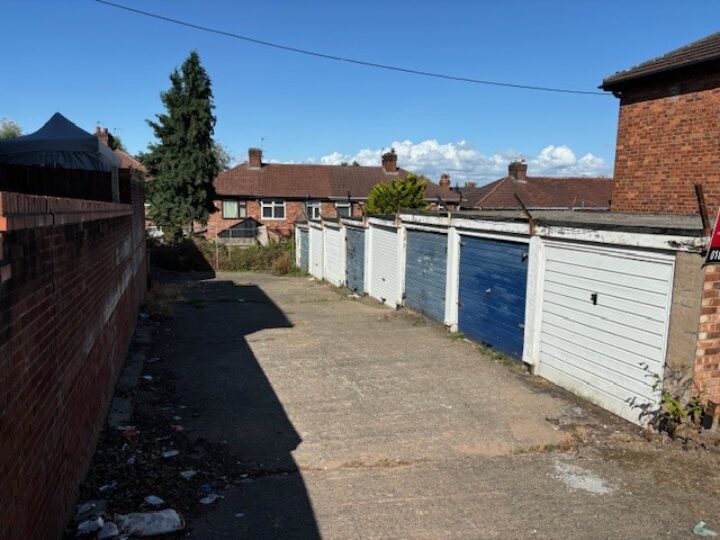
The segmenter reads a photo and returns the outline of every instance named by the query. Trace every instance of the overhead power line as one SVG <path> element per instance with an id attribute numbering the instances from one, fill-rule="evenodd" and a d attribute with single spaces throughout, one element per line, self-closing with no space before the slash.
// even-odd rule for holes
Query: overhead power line
<path id="1" fill-rule="evenodd" d="M 604 96 L 611 95 L 603 92 L 539 86 L 510 83 L 478 79 L 467 77 L 450 75 L 383 64 L 350 58 L 279 44 L 209 27 L 204 26 L 142 10 L 105 0 L 95 0 L 97 3 L 185 27 L 236 39 L 255 44 L 305 55 L 336 61 L 380 69 L 435 78 L 467 83 L 545 92 L 586 95 Z"/>

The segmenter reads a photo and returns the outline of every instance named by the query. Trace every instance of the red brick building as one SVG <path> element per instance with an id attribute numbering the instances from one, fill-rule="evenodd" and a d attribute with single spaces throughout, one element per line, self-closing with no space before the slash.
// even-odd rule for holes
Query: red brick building
<path id="1" fill-rule="evenodd" d="M 476 187 L 471 181 L 457 191 L 462 195 L 461 208 L 468 209 L 516 209 L 521 207 L 518 198 L 529 209 L 578 209 L 609 210 L 613 187 L 613 179 L 602 177 L 540 177 L 527 175 L 528 165 L 522 161 L 514 161 L 509 164 L 507 176 L 481 187 Z"/>
<path id="2" fill-rule="evenodd" d="M 263 163 L 261 149 L 249 148 L 248 161 L 219 175 L 214 183 L 218 199 L 214 202 L 218 211 L 211 215 L 207 228 L 207 236 L 211 238 L 250 217 L 266 227 L 270 232 L 282 237 L 290 237 L 296 221 L 321 217 L 328 218 L 362 215 L 362 208 L 370 191 L 375 184 L 407 176 L 411 172 L 397 167 L 397 156 L 393 150 L 384 154 L 379 166 L 353 166 L 306 164 L 285 164 Z M 456 192 L 450 191 L 449 177 L 438 184 L 427 181 L 427 197 L 429 204 L 454 206 L 459 198 Z"/>
<path id="3" fill-rule="evenodd" d="M 620 99 L 620 108 L 615 167 L 615 183 L 612 200 L 612 211 L 689 215 L 700 213 L 694 185 L 702 185 L 711 222 L 720 207 L 720 33 L 716 33 L 676 50 L 606 78 L 601 87 Z M 698 263 L 697 276 L 688 276 L 688 280 L 704 280 L 695 366 L 695 384 L 706 398 L 720 403 L 720 266 L 706 266 L 703 276 Z"/>
<path id="4" fill-rule="evenodd" d="M 615 184 L 612 207 L 613 211 L 634 211 L 677 214 L 696 214 L 699 209 L 693 185 L 701 182 L 711 213 L 715 214 L 720 204 L 720 73 L 720 32 L 606 78 L 601 87 L 614 93 L 620 100 L 620 107 L 615 166 Z"/>

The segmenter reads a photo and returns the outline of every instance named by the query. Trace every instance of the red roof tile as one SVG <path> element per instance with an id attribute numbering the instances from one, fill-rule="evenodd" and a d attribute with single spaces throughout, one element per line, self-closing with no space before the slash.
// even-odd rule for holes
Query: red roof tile
<path id="1" fill-rule="evenodd" d="M 600 88 L 608 90 L 615 88 L 618 84 L 648 76 L 662 73 L 691 66 L 710 61 L 720 60 L 720 31 L 706 37 L 630 68 L 605 78 Z"/>
<path id="2" fill-rule="evenodd" d="M 593 177 L 527 177 L 525 182 L 517 181 L 508 176 L 482 187 L 463 192 L 463 208 L 500 209 L 519 208 L 521 207 L 515 196 L 516 193 L 527 208 L 584 208 L 609 209 L 612 195 L 612 179 Z"/>
<path id="3" fill-rule="evenodd" d="M 130 169 L 131 168 L 142 172 L 146 174 L 147 170 L 144 165 L 123 150 L 117 149 L 113 151 L 117 157 L 121 160 L 120 168 Z"/>
<path id="4" fill-rule="evenodd" d="M 297 198 L 308 199 L 352 198 L 357 199 L 366 198 L 374 185 L 380 182 L 406 177 L 410 172 L 400 168 L 396 173 L 388 173 L 380 166 L 346 166 L 307 164 L 263 164 L 261 168 L 250 168 L 246 162 L 238 166 L 219 174 L 214 183 L 217 194 L 221 196 Z M 428 180 L 426 193 L 428 199 L 435 199 L 438 195 L 447 201 L 457 201 L 459 196 L 448 188 L 443 188 Z"/>

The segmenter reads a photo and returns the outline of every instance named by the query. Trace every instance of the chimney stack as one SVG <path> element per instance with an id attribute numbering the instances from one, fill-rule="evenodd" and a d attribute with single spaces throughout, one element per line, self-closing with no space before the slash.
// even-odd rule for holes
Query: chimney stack
<path id="1" fill-rule="evenodd" d="M 96 127 L 95 135 L 101 142 L 108 146 L 112 148 L 112 144 L 114 140 L 111 134 L 109 133 L 107 128 L 102 128 L 99 126 Z"/>
<path id="2" fill-rule="evenodd" d="M 259 148 L 249 148 L 248 153 L 248 162 L 249 168 L 259 169 L 262 165 L 262 150 Z"/>
<path id="3" fill-rule="evenodd" d="M 514 161 L 510 163 L 508 169 L 509 175 L 514 181 L 521 182 L 526 182 L 527 178 L 527 170 L 528 166 L 523 159 L 520 161 Z"/>
<path id="4" fill-rule="evenodd" d="M 382 154 L 382 166 L 386 173 L 393 173 L 397 172 L 397 156 L 394 149 L 393 147 L 389 152 Z"/>
<path id="5" fill-rule="evenodd" d="M 450 175 L 446 173 L 443 173 L 440 178 L 439 185 L 440 187 L 449 188 L 450 186 Z"/>
<path id="6" fill-rule="evenodd" d="M 475 182 L 473 181 L 466 181 L 465 186 L 466 188 L 470 188 L 471 189 L 476 187 Z"/>

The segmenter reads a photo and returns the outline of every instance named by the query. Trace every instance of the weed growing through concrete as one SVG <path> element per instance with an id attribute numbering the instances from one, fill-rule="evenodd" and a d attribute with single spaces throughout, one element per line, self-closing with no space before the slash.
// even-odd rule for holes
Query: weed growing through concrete
<path id="1" fill-rule="evenodd" d="M 175 283 L 159 283 L 155 282 L 149 289 L 146 295 L 144 309 L 153 320 L 164 320 L 172 317 L 174 310 L 174 305 L 180 297 L 182 290 L 182 286 Z"/>

